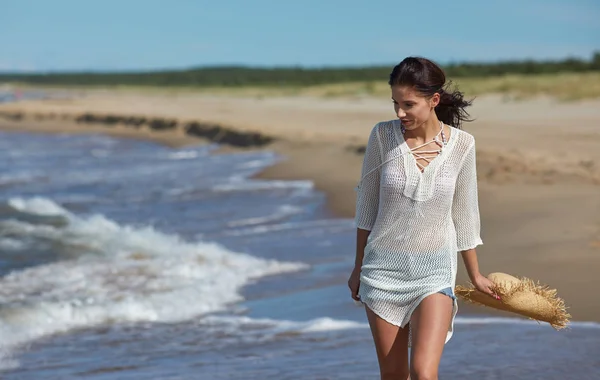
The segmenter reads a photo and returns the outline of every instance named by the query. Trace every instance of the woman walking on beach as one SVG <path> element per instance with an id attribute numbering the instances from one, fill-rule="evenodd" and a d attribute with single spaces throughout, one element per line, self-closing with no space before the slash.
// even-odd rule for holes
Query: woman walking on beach
<path id="1" fill-rule="evenodd" d="M 437 379 L 439 365 L 444 346 L 452 336 L 457 304 L 453 291 L 457 272 L 457 252 L 461 252 L 470 279 L 477 289 L 497 298 L 491 289 L 492 283 L 479 272 L 475 247 L 481 244 L 474 137 L 459 128 L 467 115 L 464 110 L 469 104 L 458 91 L 447 92 L 445 75 L 441 68 L 428 59 L 409 57 L 396 66 L 390 75 L 389 83 L 397 119 L 378 123 L 371 131 L 366 149 L 358 191 L 356 209 L 357 242 L 355 266 L 348 283 L 353 298 L 364 304 L 374 341 L 382 379 L 406 379 L 410 376 L 410 380 Z"/>

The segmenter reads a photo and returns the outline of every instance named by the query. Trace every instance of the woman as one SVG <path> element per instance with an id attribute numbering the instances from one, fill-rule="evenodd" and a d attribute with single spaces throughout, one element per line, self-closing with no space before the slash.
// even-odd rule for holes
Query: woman
<path id="1" fill-rule="evenodd" d="M 468 115 L 464 110 L 469 104 L 458 91 L 447 92 L 444 71 L 428 59 L 409 57 L 393 68 L 389 82 L 397 119 L 378 123 L 371 131 L 364 158 L 361 180 L 358 187 L 356 210 L 357 242 L 355 267 L 348 282 L 353 298 L 364 304 L 374 340 L 382 379 L 423 379 L 437 379 L 438 368 L 445 343 L 451 338 L 458 304 L 453 293 L 457 269 L 457 252 L 461 252 L 469 276 L 476 288 L 496 298 L 490 281 L 479 272 L 475 247 L 481 244 L 474 137 L 459 128 Z M 411 350 L 409 366 L 408 346 Z"/>

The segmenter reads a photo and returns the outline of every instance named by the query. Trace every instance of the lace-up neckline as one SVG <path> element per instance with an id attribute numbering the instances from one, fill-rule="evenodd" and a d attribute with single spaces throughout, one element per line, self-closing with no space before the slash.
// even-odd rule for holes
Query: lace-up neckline
<path id="1" fill-rule="evenodd" d="M 424 172 L 426 167 L 428 167 L 431 162 L 442 153 L 443 148 L 446 146 L 447 142 L 446 136 L 444 132 L 444 125 L 440 120 L 440 130 L 436 136 L 431 140 L 424 143 L 413 148 L 409 147 L 404 137 L 405 130 L 403 125 L 401 125 L 402 138 L 409 154 L 413 157 L 415 163 L 421 173 Z M 435 144 L 435 149 L 423 150 L 418 150 L 431 144 Z"/>

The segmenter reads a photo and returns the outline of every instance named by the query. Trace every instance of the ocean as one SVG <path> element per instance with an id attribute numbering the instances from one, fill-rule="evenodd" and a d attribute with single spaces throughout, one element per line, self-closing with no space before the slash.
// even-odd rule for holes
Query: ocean
<path id="1" fill-rule="evenodd" d="M 93 135 L 34 135 L 22 133 L 0 133 L 0 379 L 378 379 L 378 366 L 364 311 L 351 300 L 346 282 L 354 261 L 355 232 L 352 220 L 335 218 L 327 212 L 324 195 L 314 189 L 310 181 L 253 180 L 252 175 L 284 158 L 267 151 L 218 154 L 216 145 L 172 149 L 152 143 Z M 446 346 L 440 369 L 441 379 L 600 379 L 600 324 L 575 321 L 567 330 L 555 331 L 550 326 L 521 319 L 466 314 L 459 309 L 454 336 Z"/>

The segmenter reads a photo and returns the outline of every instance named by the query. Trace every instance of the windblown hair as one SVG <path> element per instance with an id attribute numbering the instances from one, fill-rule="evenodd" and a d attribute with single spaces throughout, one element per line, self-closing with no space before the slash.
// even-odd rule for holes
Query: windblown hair
<path id="1" fill-rule="evenodd" d="M 465 109 L 473 103 L 464 99 L 464 95 L 456 89 L 450 89 L 451 82 L 447 83 L 445 74 L 439 66 L 430 60 L 419 57 L 408 57 L 394 67 L 389 77 L 389 86 L 409 86 L 414 88 L 424 96 L 431 97 L 436 93 L 440 93 L 440 101 L 435 110 L 438 119 L 447 124 L 460 129 L 464 121 L 473 121 L 468 119 L 469 115 Z"/>

